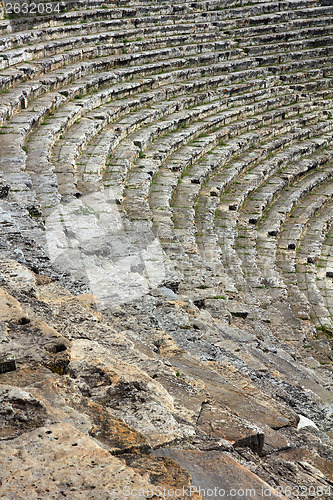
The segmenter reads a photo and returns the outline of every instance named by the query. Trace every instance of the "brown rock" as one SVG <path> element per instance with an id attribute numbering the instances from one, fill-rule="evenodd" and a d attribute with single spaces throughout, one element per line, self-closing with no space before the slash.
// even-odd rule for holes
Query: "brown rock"
<path id="1" fill-rule="evenodd" d="M 11 371 L 15 371 L 16 369 L 16 362 L 14 358 L 7 354 L 1 354 L 0 352 L 0 374 L 5 373 Z"/>
<path id="2" fill-rule="evenodd" d="M 0 386 L 0 439 L 11 439 L 23 433 L 40 426 L 46 421 L 47 413 L 45 406 L 38 400 L 29 393 L 16 387 L 6 386 Z"/>
<path id="3" fill-rule="evenodd" d="M 148 489 L 152 492 L 153 486 L 121 461 L 99 446 L 96 441 L 88 437 L 67 423 L 59 423 L 40 428 L 8 443 L 2 443 L 0 447 L 0 474 L 1 494 L 3 498 L 13 499 L 66 497 L 76 500 L 81 500 L 85 498 L 100 500 L 125 500 L 127 489 L 131 493 L 126 497 L 135 500 L 142 498 L 141 492 Z"/>
<path id="4" fill-rule="evenodd" d="M 258 396 L 261 392 L 249 394 L 244 390 L 241 390 L 219 374 L 217 371 L 210 369 L 204 364 L 201 365 L 193 359 L 178 359 L 172 358 L 173 365 L 181 371 L 201 379 L 205 384 L 206 390 L 211 398 L 215 400 L 222 408 L 230 410 L 239 416 L 256 425 L 265 424 L 272 428 L 280 428 L 289 425 L 296 425 L 298 421 L 297 415 L 289 410 L 285 412 L 282 406 L 271 400 L 271 405 L 267 405 L 267 398 L 262 405 Z"/>
<path id="5" fill-rule="evenodd" d="M 165 449 L 155 450 L 154 455 L 172 458 L 176 461 L 192 475 L 192 490 L 202 494 L 204 498 L 210 497 L 214 498 L 213 493 L 216 492 L 215 498 L 250 498 L 263 498 L 268 497 L 274 500 L 286 499 L 258 477 L 229 456 L 221 452 L 215 451 L 204 452 L 195 450 Z"/>
<path id="6" fill-rule="evenodd" d="M 150 482 L 163 491 L 166 490 L 183 492 L 183 489 L 188 490 L 191 485 L 191 476 L 181 465 L 171 458 L 167 457 L 158 457 L 150 455 L 148 456 L 128 455 L 124 454 L 119 458 L 125 460 L 126 464 Z M 194 500 L 203 500 L 202 496 L 196 493 L 195 493 L 190 497 Z M 177 496 L 178 500 L 184 499 L 187 497 L 182 495 Z"/>
<path id="7" fill-rule="evenodd" d="M 248 447 L 258 453 L 262 452 L 264 441 L 264 435 L 263 431 L 247 422 L 234 415 L 229 411 L 220 407 L 210 404 L 204 404 L 197 423 L 201 430 L 203 430 L 208 435 L 229 441 L 231 443 L 236 447 Z"/>

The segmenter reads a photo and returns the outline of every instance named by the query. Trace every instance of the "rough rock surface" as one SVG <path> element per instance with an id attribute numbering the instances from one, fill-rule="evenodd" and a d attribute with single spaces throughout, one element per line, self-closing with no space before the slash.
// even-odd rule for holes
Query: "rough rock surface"
<path id="1" fill-rule="evenodd" d="M 4 498 L 23 498 L 22 487 L 31 498 L 64 494 L 77 498 L 126 498 L 126 486 L 133 485 L 132 489 L 166 487 L 177 489 L 192 486 L 192 493 L 210 487 L 228 490 L 254 488 L 260 498 L 263 490 L 272 487 L 271 496 L 277 495 L 276 488 L 296 487 L 297 483 L 307 486 L 328 488 L 332 480 L 331 467 L 332 449 L 328 435 L 313 427 L 297 428 L 300 413 L 325 416 L 325 405 L 313 392 L 286 380 L 272 360 L 264 369 L 243 371 L 242 364 L 238 368 L 229 360 L 203 361 L 184 349 L 188 330 L 178 329 L 183 346 L 179 348 L 170 333 L 151 327 L 150 334 L 147 324 L 160 317 L 160 308 L 165 308 L 165 317 L 171 312 L 169 331 L 174 331 L 171 320 L 200 322 L 200 310 L 180 300 L 156 300 L 156 294 L 144 298 L 140 305 L 152 308 L 150 315 L 136 316 L 134 309 L 119 315 L 105 317 L 93 308 L 91 296 L 71 294 L 54 283 L 47 283 L 19 264 L 6 260 L 1 269 L 3 284 L 1 308 L 3 331 L 1 342 L 2 356 L 15 359 L 16 366 L 5 370 L 1 377 L 1 479 Z M 41 476 L 39 461 L 47 465 Z M 157 463 L 155 457 L 168 457 Z M 202 471 L 197 470 L 195 463 L 201 464 Z M 217 328 L 215 320 L 209 328 Z M 321 428 L 320 418 L 314 418 Z M 34 471 L 27 474 L 14 471 Z M 297 397 L 297 405 L 291 402 Z"/>

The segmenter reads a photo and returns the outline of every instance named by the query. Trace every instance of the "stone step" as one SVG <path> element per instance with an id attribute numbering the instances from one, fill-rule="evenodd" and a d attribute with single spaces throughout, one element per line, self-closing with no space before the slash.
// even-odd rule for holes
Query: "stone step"
<path id="1" fill-rule="evenodd" d="M 196 11 L 196 19 L 194 16 L 192 8 L 183 3 L 182 8 L 173 10 L 173 7 L 169 5 L 156 6 L 151 10 L 155 11 L 148 16 L 151 6 L 149 8 L 140 6 L 137 8 L 92 9 L 66 12 L 57 14 L 53 12 L 53 16 L 42 16 L 38 23 L 38 18 L 30 18 L 29 20 L 18 17 L 11 20 L 11 24 L 15 30 L 23 29 L 36 23 L 49 26 L 51 20 L 59 26 L 67 22 L 74 23 L 83 23 L 100 20 L 116 20 L 121 19 L 130 23 L 135 19 L 137 24 L 149 25 L 153 19 L 155 23 L 160 22 L 165 19 L 182 22 L 185 14 L 186 19 L 193 17 L 193 20 L 208 19 L 214 21 L 239 18 L 241 20 L 246 14 L 255 24 L 257 15 L 258 16 L 267 18 L 270 14 L 274 21 L 280 19 L 289 19 L 292 13 L 302 12 L 302 8 L 298 5 L 291 6 L 286 4 L 280 6 L 276 3 L 262 3 L 258 3 L 250 5 L 244 5 L 240 8 L 233 8 L 214 10 L 204 12 Z M 306 11 L 313 15 L 319 15 L 323 11 L 318 12 L 317 8 L 310 8 L 314 3 L 307 5 Z M 279 10 L 281 6 L 282 11 L 275 15 Z M 282 10 L 284 9 L 296 9 L 294 10 Z"/>
<path id="2" fill-rule="evenodd" d="M 120 57 L 123 59 L 129 58 L 130 61 L 132 57 L 133 59 L 133 55 L 124 56 L 124 55 Z M 110 59 L 109 58 L 104 64 L 107 64 L 109 67 L 111 63 Z M 99 63 L 97 64 L 99 70 L 101 70 L 102 66 L 101 67 L 101 62 L 97 62 Z M 84 69 L 85 72 L 87 72 L 87 64 Z M 289 54 L 288 57 L 293 57 L 293 56 Z M 296 53 L 297 57 L 299 56 L 299 53 Z M 97 63 L 93 63 L 93 66 L 97 65 L 96 64 Z M 45 85 L 45 80 L 44 78 L 43 84 Z M 310 51 L 311 54 L 314 53 Z M 77 72 L 77 67 L 76 70 Z"/>
<path id="3" fill-rule="evenodd" d="M 37 154 L 35 145 L 31 144 L 32 149 L 34 152 L 34 163 L 36 168 L 36 154 L 42 158 L 49 158 L 54 141 L 75 121 L 82 117 L 82 113 L 101 103 L 115 95 L 135 88 L 135 85 L 129 84 L 127 88 L 123 84 L 119 86 L 119 92 L 116 86 L 109 93 L 101 92 L 99 96 L 88 97 L 86 103 L 71 105 L 64 111 L 59 111 L 59 117 L 50 115 L 50 123 L 46 127 L 46 135 L 43 139 L 38 131 L 36 138 L 38 142 L 43 148 L 45 143 L 49 144 L 49 151 L 46 155 L 42 152 Z M 26 119 L 22 117 L 25 115 L 21 113 L 18 123 L 24 127 L 23 131 L 26 136 L 37 121 L 41 121 L 48 111 L 47 104 L 50 100 L 50 94 L 46 97 L 39 98 L 39 104 L 35 101 L 33 112 L 29 111 L 25 113 Z M 202 82 L 194 82 L 194 85 L 188 84 L 184 84 L 181 88 L 177 87 L 179 93 L 184 93 L 191 88 L 195 88 L 207 85 L 205 80 Z M 64 97 L 58 94 L 54 94 L 53 106 L 57 107 L 60 103 L 64 103 Z M 3 140 L 10 141 L 11 133 L 11 128 L 8 128 L 8 132 L 3 136 Z M 24 135 L 21 138 L 21 148 L 25 142 Z M 21 164 L 25 164 L 25 152 Z M 4 153 L 2 161 L 6 161 L 6 156 Z M 258 87 L 260 88 L 262 84 L 259 80 Z M 13 121 L 16 127 L 17 118 Z M 245 89 L 248 87 L 243 85 L 240 87 Z M 114 113 L 114 107 L 110 110 Z M 45 161 L 42 168 L 45 169 Z"/>
<path id="4" fill-rule="evenodd" d="M 281 24 L 279 27 L 279 32 L 270 32 L 272 33 L 262 35 L 253 33 L 254 30 L 247 32 L 243 30 L 240 46 L 246 49 L 246 53 L 251 56 L 263 54 L 266 50 L 268 52 L 276 50 L 278 46 L 282 53 L 287 49 L 298 47 L 302 47 L 313 44 L 316 46 L 321 44 L 321 40 L 323 37 L 323 45 L 325 41 L 329 41 L 329 35 L 331 34 L 332 26 L 328 21 L 324 26 L 301 28 L 292 30 L 292 23 L 287 24 L 284 31 L 280 31 L 282 28 Z"/>
<path id="5" fill-rule="evenodd" d="M 109 39 L 121 40 L 122 38 L 127 40 L 133 38 L 135 42 L 139 35 L 145 35 L 145 39 L 149 35 L 151 36 L 157 33 L 161 28 L 158 27 L 147 30 L 131 30 L 112 32 L 108 31 L 97 33 L 91 34 L 83 33 L 82 30 L 87 30 L 89 26 L 77 25 L 75 28 L 75 35 L 79 34 L 81 39 L 76 38 L 68 39 L 69 46 L 72 46 L 84 43 L 83 47 L 89 47 L 89 41 L 92 45 L 94 42 L 100 44 L 101 40 L 104 44 Z M 0 42 L 6 50 L 23 45 L 32 44 L 37 40 L 40 42 L 47 34 L 46 41 L 59 38 L 59 34 L 62 35 L 61 38 L 62 49 L 65 50 L 66 39 L 63 35 L 65 29 L 69 31 L 74 29 L 73 25 L 65 26 L 60 32 L 58 28 L 48 28 L 45 34 L 42 30 L 36 31 L 28 31 L 24 33 L 8 35 L 5 37 L 0 37 Z M 172 29 L 179 31 L 179 27 L 175 28 L 171 26 L 164 26 L 164 35 L 167 33 L 172 33 Z M 188 33 L 188 40 L 190 41 L 192 37 L 203 36 L 207 37 L 209 35 L 195 35 Z M 205 31 L 214 29 L 214 26 L 208 26 L 206 22 L 205 27 Z M 154 40 L 149 40 L 150 48 L 154 48 Z M 183 30 L 189 30 L 190 25 L 182 25 Z M 102 54 L 103 46 L 98 48 L 100 56 Z M 133 44 L 128 44 L 128 50 L 132 50 Z M 256 44 L 261 44 L 261 39 L 256 39 Z M 35 50 L 33 45 L 31 48 L 27 48 L 24 50 Z M 301 38 L 304 39 L 306 32 L 304 34 L 300 33 Z M 311 25 L 319 20 L 311 20 Z M 168 46 L 173 42 L 168 38 Z M 52 30 L 55 30 L 55 36 L 52 36 Z M 289 32 L 286 26 L 285 33 Z M 292 32 L 290 32 L 289 38 L 292 37 Z M 267 39 L 263 39 L 262 42 L 267 42 Z M 143 40 L 141 44 L 148 43 Z M 253 27 L 249 29 L 253 32 Z M 54 55 L 54 46 L 52 49 Z M 77 33 L 79 29 L 81 33 Z M 294 35 L 297 36 L 297 31 Z M 49 47 L 45 45 L 46 49 Z M 40 49 L 36 51 L 41 52 Z M 84 38 L 81 37 L 85 34 Z"/>
<path id="6" fill-rule="evenodd" d="M 182 40 L 178 35 L 175 40 L 179 45 L 172 43 L 173 39 L 152 39 L 146 38 L 146 43 L 138 42 L 114 43 L 106 44 L 103 37 L 93 37 L 76 39 L 70 38 L 52 42 L 26 47 L 19 49 L 7 50 L 0 54 L 0 68 L 3 70 L 24 62 L 25 64 L 32 63 L 30 74 L 42 74 L 54 69 L 83 60 L 104 57 L 108 57 L 108 65 L 113 61 L 113 66 L 129 64 L 141 64 L 147 60 L 160 60 L 168 57 L 184 57 L 184 55 L 203 54 L 207 52 L 217 52 L 223 50 L 229 50 L 229 56 L 243 55 L 243 51 L 235 49 L 236 43 L 224 38 L 217 42 L 210 36 L 211 41 L 202 40 L 202 35 L 197 42 L 191 44 L 188 36 Z M 27 64 L 26 73 L 30 69 Z M 171 47 L 166 45 L 169 40 Z M 103 45 L 99 41 L 103 39 Z"/>
<path id="7" fill-rule="evenodd" d="M 134 216 L 137 206 L 133 210 L 132 198 L 137 195 L 137 189 L 142 189 L 144 192 L 143 196 L 146 198 L 149 194 L 150 179 L 156 173 L 156 161 L 163 161 L 178 148 L 213 128 L 220 127 L 244 117 L 250 116 L 254 109 L 269 109 L 271 102 L 275 107 L 276 103 L 276 99 L 269 99 L 261 103 L 246 106 L 236 109 L 231 110 L 221 114 L 216 114 L 211 118 L 208 117 L 221 108 L 221 102 L 216 108 L 208 107 L 206 114 L 193 114 L 193 118 L 202 120 L 201 122 L 193 126 L 184 128 L 184 132 L 176 132 L 170 138 L 166 137 L 154 142 L 151 149 L 147 154 L 150 161 L 149 166 L 146 159 L 139 161 L 135 173 L 136 177 L 129 178 L 127 183 L 129 188 L 133 187 L 135 194 L 131 195 L 130 209 Z M 188 124 L 186 115 L 181 115 L 178 119 L 176 114 L 176 121 L 163 122 L 163 129 L 160 124 L 151 128 L 151 131 L 145 129 L 145 142 L 142 144 L 142 137 L 139 145 L 144 147 L 149 144 L 152 140 L 159 133 L 174 129 L 175 127 Z M 139 211 L 145 218 L 148 206 L 143 212 L 143 206 Z M 256 124 L 260 124 L 260 117 L 253 120 Z M 219 137 L 217 134 L 216 138 L 212 137 L 213 142 L 217 142 Z M 133 138 L 134 145 L 138 143 L 137 138 Z M 246 126 L 254 123 L 250 121 L 244 125 Z M 126 194 L 128 197 L 128 189 Z"/>
<path id="8" fill-rule="evenodd" d="M 319 16 L 313 17 L 309 16 L 309 17 L 300 18 L 295 16 L 288 20 L 277 23 L 265 23 L 249 26 L 243 26 L 239 27 L 234 30 L 236 38 L 240 36 L 245 38 L 250 36 L 263 37 L 269 37 L 262 40 L 268 41 L 270 36 L 274 36 L 274 34 L 279 33 L 283 37 L 288 38 L 288 32 L 294 33 L 293 31 L 301 29 L 320 27 L 324 27 L 331 24 L 330 21 L 331 19 L 329 15 L 325 17 L 325 11 L 322 11 Z"/>
<path id="9" fill-rule="evenodd" d="M 41 120 L 43 116 L 47 113 L 47 109 L 43 103 L 49 101 L 44 97 L 40 99 L 41 107 L 39 111 L 30 112 L 26 112 L 27 122 L 26 124 L 24 118 L 22 121 L 22 113 L 20 116 L 20 121 L 21 125 L 24 125 L 25 134 L 29 133 L 36 120 L 34 113 L 37 115 L 37 120 Z M 94 106 L 98 105 L 101 101 L 101 99 L 109 98 L 113 95 L 112 91 L 109 96 L 102 93 L 101 94 L 100 100 L 95 98 L 90 98 Z M 71 114 L 73 109 L 75 109 L 76 118 L 79 119 L 82 115 L 82 108 L 79 104 L 71 108 Z M 65 115 L 62 120 L 65 125 L 61 125 L 61 121 L 60 120 L 58 129 L 59 131 L 63 130 L 63 126 L 68 126 L 71 122 L 71 120 L 68 121 L 67 117 Z M 54 94 L 54 104 L 57 105 L 58 94 Z M 92 107 L 91 106 L 88 99 L 86 106 L 88 109 Z M 53 129 L 52 135 L 53 134 L 57 137 L 56 129 Z M 63 102 L 64 99 L 63 96 L 59 96 L 61 100 L 58 102 Z M 38 108 L 37 104 L 36 102 L 34 109 Z M 133 84 L 130 84 L 130 89 Z M 7 139 L 10 137 L 9 133 Z M 24 143 L 24 137 L 22 137 L 23 141 Z M 188 87 L 187 83 L 186 90 Z M 15 122 L 15 120 L 12 121 Z"/>
<path id="10" fill-rule="evenodd" d="M 217 239 L 222 245 L 222 253 L 228 264 L 233 269 L 237 261 L 240 263 L 237 259 L 235 254 L 236 262 L 232 256 L 234 252 L 233 248 L 234 240 L 236 235 L 235 224 L 237 220 L 237 212 L 232 210 L 227 212 L 218 210 L 218 205 L 215 200 L 219 201 L 221 192 L 232 182 L 235 182 L 235 173 L 237 176 L 237 171 L 230 170 L 224 174 L 222 169 L 223 176 L 219 179 L 219 173 L 215 175 L 220 182 L 219 186 L 215 180 L 213 184 L 208 184 L 208 186 L 218 186 L 219 190 L 211 191 L 212 187 L 205 190 L 203 199 L 198 199 L 198 208 L 200 215 L 200 219 L 203 217 L 204 224 L 198 227 L 198 233 L 205 232 L 205 226 L 208 221 L 204 214 L 203 209 L 208 213 L 210 221 L 208 235 L 212 232 L 215 233 L 216 229 L 213 230 L 212 227 L 217 226 Z M 236 283 L 237 281 L 244 286 L 245 284 L 241 269 L 237 266 L 237 271 L 233 271 L 232 275 L 237 276 Z M 204 241 L 200 244 L 206 258 L 210 255 L 220 254 L 220 252 L 216 252 L 212 249 L 207 255 Z M 258 157 L 250 155 L 244 166 L 250 161 L 249 165 L 256 161 Z M 231 187 L 237 194 L 238 185 L 233 184 Z M 240 161 L 238 173 L 244 168 Z M 227 197 L 233 200 L 236 196 L 228 194 Z M 293 138 L 296 142 L 298 134 Z M 294 156 L 291 148 L 291 158 Z M 261 162 L 258 167 L 261 172 Z M 258 179 L 260 183 L 262 172 Z M 212 245 L 215 238 L 210 241 Z M 218 196 L 210 196 L 215 193 Z M 229 206 L 227 203 L 226 207 L 228 210 Z M 223 213 L 223 221 L 221 217 Z M 285 155 L 285 160 L 288 158 Z M 249 176 L 249 181 L 252 179 Z M 244 195 L 244 200 L 247 198 Z"/>
<path id="11" fill-rule="evenodd" d="M 321 251 L 320 260 L 319 258 L 316 265 L 317 271 L 317 286 L 323 298 L 326 309 L 329 311 L 331 321 L 329 325 L 325 324 L 323 325 L 323 332 L 331 336 L 332 330 L 333 299 L 333 282 L 332 280 L 333 272 L 332 240 L 333 236 L 332 224 L 331 224 L 325 236 Z"/>
<path id="12" fill-rule="evenodd" d="M 133 64 L 132 57 L 136 54 L 136 60 L 140 58 L 139 53 L 146 47 L 151 51 L 160 47 L 168 47 L 183 43 L 182 48 L 178 47 L 179 54 L 191 54 L 190 42 L 194 39 L 196 43 L 196 51 L 219 50 L 236 46 L 235 42 L 230 43 L 227 39 L 216 42 L 212 42 L 216 33 L 203 35 L 177 36 L 160 39 L 147 39 L 145 34 L 145 41 L 135 41 L 115 44 L 114 33 L 106 32 L 79 38 L 64 38 L 50 42 L 49 37 L 45 44 L 31 45 L 20 49 L 16 48 L 9 51 L 11 40 L 7 38 L 3 41 L 6 52 L 0 55 L 0 67 L 4 68 L 24 62 L 25 66 L 11 73 L 9 72 L 7 78 L 3 78 L 2 88 L 7 88 L 20 80 L 31 78 L 60 67 L 84 59 L 118 54 L 125 51 L 128 55 L 118 56 L 119 60 L 125 61 L 127 59 Z M 316 45 L 314 46 L 329 44 L 331 39 L 330 37 L 304 41 L 304 33 L 299 33 L 299 39 L 300 50 L 304 50 L 307 46 Z M 288 44 L 274 44 L 271 49 L 280 52 L 288 49 Z M 260 48 L 262 53 L 270 51 L 268 46 L 264 45 L 258 47 L 257 54 Z M 255 55 L 250 48 L 246 48 L 246 53 L 251 56 Z M 106 43 L 109 38 L 113 43 L 107 45 Z M 126 40 L 132 35 L 126 32 Z M 198 46 L 198 42 L 204 42 L 205 45 Z M 176 56 L 177 50 L 174 46 L 173 52 Z M 32 65 L 26 65 L 28 61 L 33 61 Z M 120 33 L 117 33 L 117 41 L 120 37 Z M 24 39 L 18 39 L 22 45 Z M 254 39 L 251 43 L 258 43 Z M 284 62 L 281 58 L 278 62 Z M 17 46 L 17 39 L 14 44 Z M 298 32 L 294 32 L 296 37 Z M 157 56 L 152 53 L 152 57 Z"/>
<path id="13" fill-rule="evenodd" d="M 277 235 L 287 216 L 291 211 L 293 207 L 300 203 L 308 194 L 313 192 L 324 200 L 332 196 L 332 187 L 330 182 L 331 176 L 331 166 L 321 168 L 318 172 L 314 172 L 307 175 L 287 191 L 283 191 L 278 199 L 269 209 L 268 215 L 266 219 L 260 226 L 257 235 L 256 249 L 257 253 L 256 262 L 256 272 L 257 276 L 256 281 L 258 284 L 258 269 L 268 287 L 265 291 L 266 295 L 269 293 L 269 287 L 285 289 L 286 285 L 279 274 L 275 264 L 276 260 L 276 239 L 267 238 L 267 230 L 271 231 L 274 224 L 274 230 Z M 298 308 L 301 303 L 300 309 L 298 313 L 301 319 L 309 319 L 307 315 L 307 306 L 304 300 L 298 300 Z M 250 262 L 247 257 L 245 262 Z"/>
<path id="14" fill-rule="evenodd" d="M 166 116 L 175 109 L 180 108 L 184 108 L 196 102 L 194 101 L 202 102 L 204 97 L 204 93 L 203 95 L 191 95 L 188 99 L 182 98 L 179 101 L 175 100 L 171 101 L 169 105 L 167 102 L 160 101 L 158 105 L 154 104 L 153 109 L 146 112 L 148 122 L 159 117 Z M 111 148 L 111 142 L 109 152 L 117 146 L 120 140 L 133 131 L 133 126 L 139 126 L 141 127 L 145 125 L 142 112 L 131 115 L 130 121 L 127 117 L 121 121 L 117 121 L 117 123 L 108 128 L 108 133 L 117 140 Z M 251 95 L 242 97 L 242 102 L 252 101 L 267 93 L 267 92 L 260 91 Z M 143 145 L 147 145 L 147 139 L 140 138 L 140 133 L 134 140 L 135 144 L 143 149 Z M 108 168 L 104 176 L 107 181 L 108 186 L 112 186 L 111 179 L 111 168 Z M 116 156 L 112 159 L 110 167 L 114 166 L 113 171 L 117 170 L 116 163 Z M 168 93 L 169 99 L 173 91 L 172 88 L 168 87 Z M 145 100 L 150 100 L 152 94 L 145 94 Z M 156 140 L 155 128 L 154 127 L 151 136 Z M 161 90 L 155 94 L 162 98 Z M 118 183 L 119 180 L 113 179 L 113 184 Z M 175 92 L 179 92 L 179 87 L 175 87 Z M 149 137 L 149 133 L 145 132 L 144 136 Z M 234 105 L 237 101 L 233 98 Z M 103 154 L 105 160 L 105 148 Z M 151 101 L 155 101 L 154 97 Z M 228 101 L 224 101 L 228 105 Z M 213 99 L 216 100 L 217 96 Z"/>
<path id="15" fill-rule="evenodd" d="M 284 225 L 278 239 L 277 256 L 277 266 L 281 275 L 283 275 L 284 281 L 290 290 L 290 296 L 295 298 L 293 302 L 293 308 L 296 315 L 300 306 L 297 305 L 306 302 L 300 292 L 304 293 L 310 307 L 309 314 L 317 326 L 323 325 L 328 328 L 332 328 L 330 315 L 324 304 L 323 299 L 316 285 L 315 263 L 320 254 L 321 247 L 320 242 L 324 236 L 323 231 L 324 227 L 328 225 L 331 218 L 331 204 L 330 192 L 323 194 L 321 188 L 318 192 L 315 190 L 301 203 L 293 210 Z M 297 270 L 296 256 L 300 246 L 307 255 L 305 262 L 297 264 L 300 274 Z M 314 224 L 317 229 L 316 234 L 317 240 L 313 239 L 313 228 Z M 307 245 L 311 245 L 311 252 L 309 250 Z M 312 252 L 312 257 L 308 256 Z"/>
<path id="16" fill-rule="evenodd" d="M 101 138 L 96 138 L 96 140 L 80 159 L 80 163 L 86 164 L 87 162 L 92 163 L 98 158 L 97 162 L 101 165 L 100 169 L 105 169 L 104 178 L 108 186 L 118 184 L 118 180 L 112 176 L 112 172 L 118 171 L 116 166 L 115 159 L 110 159 L 108 164 L 106 159 L 123 138 L 127 135 L 133 132 L 133 125 L 129 128 L 127 123 L 128 119 L 125 119 L 123 125 L 121 121 L 108 127 L 103 133 Z M 172 95 L 183 94 L 180 86 L 176 85 L 172 87 L 168 86 L 165 90 L 162 88 L 155 93 L 151 92 L 144 95 L 144 102 L 142 105 L 138 100 L 134 101 L 133 111 L 146 103 L 153 103 L 157 100 L 162 98 L 168 96 L 169 104 L 160 100 L 158 104 L 153 104 L 153 109 L 145 112 L 152 116 L 155 115 L 166 116 L 177 108 L 181 108 L 185 109 L 189 106 L 203 102 L 207 99 L 211 101 L 211 96 L 207 92 L 200 94 L 191 94 L 188 98 L 182 97 L 178 100 L 174 98 L 170 101 Z M 256 100 L 262 94 L 266 94 L 268 91 L 255 91 L 250 95 L 241 98 L 243 102 Z M 138 113 L 134 113 L 129 121 L 136 123 L 138 117 L 138 125 L 142 126 L 142 112 Z M 136 136 L 135 142 L 139 147 L 143 145 L 142 140 Z M 224 97 L 228 91 L 224 88 L 221 93 Z M 89 162 L 89 156 L 94 154 L 94 160 Z M 101 145 L 101 151 L 100 153 L 97 145 Z M 233 97 L 232 102 L 237 102 Z M 217 92 L 215 100 L 220 92 Z M 110 137 L 114 140 L 109 140 Z M 123 182 L 125 177 L 123 176 Z"/>
<path id="17" fill-rule="evenodd" d="M 258 141 L 260 135 L 253 133 L 248 134 L 248 143 L 243 138 L 243 145 L 240 139 L 230 140 L 230 132 L 222 129 L 218 132 L 228 138 L 229 149 L 221 147 L 213 149 L 214 155 L 208 167 L 206 160 L 210 160 L 211 156 L 205 157 L 202 162 L 196 163 L 200 156 L 207 152 L 208 137 L 194 141 L 193 146 L 181 149 L 179 153 L 174 154 L 163 168 L 159 170 L 152 186 L 150 196 L 150 205 L 153 211 L 157 231 L 162 240 L 176 237 L 184 246 L 188 244 L 192 247 L 195 235 L 194 214 L 193 209 L 188 212 L 186 217 L 183 217 L 184 208 L 193 206 L 195 200 L 199 194 L 201 186 L 207 176 L 227 161 L 227 151 L 230 155 L 235 154 L 240 144 L 245 148 Z M 201 171 L 200 182 L 195 175 L 196 169 Z M 174 225 L 182 229 L 182 233 L 172 230 Z M 208 251 L 206 243 L 203 243 L 204 251 Z M 223 155 L 218 154 L 219 149 L 223 151 Z M 176 195 L 172 194 L 177 186 Z M 173 202 L 171 208 L 171 199 L 173 195 Z M 233 140 L 236 147 L 232 148 Z M 161 232 L 158 231 L 161 223 Z M 184 177 L 180 177 L 184 171 Z M 187 235 L 182 238 L 181 234 Z M 266 130 L 263 136 L 267 135 Z M 200 228 L 195 230 L 200 231 Z"/>
<path id="18" fill-rule="evenodd" d="M 242 71 L 256 66 L 256 63 L 249 61 L 236 61 L 232 63 L 220 63 L 214 64 L 210 67 L 203 67 L 177 70 L 177 66 L 189 66 L 186 59 L 177 60 L 153 63 L 143 66 L 132 66 L 127 69 L 116 69 L 111 73 L 102 73 L 103 69 L 108 69 L 108 64 L 104 62 L 97 63 L 93 62 L 75 65 L 67 71 L 53 72 L 39 79 L 33 80 L 5 93 L 0 111 L 0 117 L 1 121 L 7 120 L 15 112 L 28 106 L 29 99 L 34 98 L 48 90 L 61 89 L 61 93 L 68 98 L 80 97 L 89 92 L 96 91 L 100 87 L 141 77 L 152 76 L 152 84 L 159 86 L 166 80 L 172 78 L 172 81 L 198 78 L 205 74 L 218 75 L 224 72 Z M 82 77 L 82 83 L 76 83 L 71 86 L 63 88 L 72 80 Z M 267 72 L 262 69 L 253 72 L 251 76 L 260 75 L 264 76 Z M 96 76 L 83 76 L 96 71 L 101 72 Z M 164 75 L 153 75 L 161 70 Z M 193 60 L 193 64 L 198 63 Z"/>
<path id="19" fill-rule="evenodd" d="M 97 43 L 104 41 L 113 40 L 119 43 L 125 40 L 135 41 L 138 37 L 142 38 L 143 44 L 145 38 L 152 38 L 162 36 L 163 32 L 166 36 L 180 36 L 185 33 L 188 33 L 189 37 L 197 35 L 190 28 L 191 25 L 184 22 L 178 26 L 174 26 L 170 24 L 138 28 L 128 26 L 128 29 L 122 29 L 123 22 L 119 20 L 115 21 L 96 22 L 87 24 L 69 24 L 62 26 L 37 27 L 33 30 L 29 30 L 22 32 L 14 32 L 0 37 L 0 43 L 3 48 L 10 49 L 17 47 L 33 44 L 38 40 L 39 43 L 49 41 L 64 39 L 64 44 L 68 38 L 73 37 L 73 41 L 81 37 L 85 37 L 85 44 L 89 45 L 89 41 Z M 208 33 L 217 31 L 211 23 L 206 22 L 198 23 L 198 36 L 200 31 L 204 31 Z M 127 24 L 125 19 L 124 23 Z"/>

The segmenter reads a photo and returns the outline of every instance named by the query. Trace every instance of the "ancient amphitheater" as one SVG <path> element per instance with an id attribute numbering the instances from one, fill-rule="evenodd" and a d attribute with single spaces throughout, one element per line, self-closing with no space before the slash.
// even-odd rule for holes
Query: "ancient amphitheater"
<path id="1" fill-rule="evenodd" d="M 140 499 L 281 498 L 328 499 L 333 497 L 333 414 L 332 409 L 333 279 L 333 0 L 266 0 L 133 1 L 70 0 L 66 2 L 8 3 L 0 6 L 0 465 L 0 499 Z"/>

